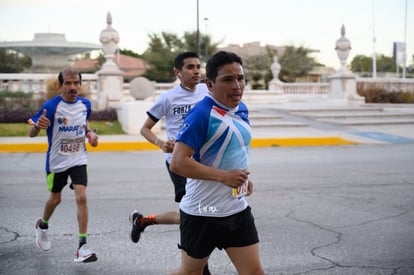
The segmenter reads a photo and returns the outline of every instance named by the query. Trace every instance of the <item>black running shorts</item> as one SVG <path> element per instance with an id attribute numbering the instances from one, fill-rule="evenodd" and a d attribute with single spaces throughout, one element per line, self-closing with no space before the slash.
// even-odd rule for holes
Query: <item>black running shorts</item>
<path id="1" fill-rule="evenodd" d="M 71 179 L 71 188 L 73 189 L 72 185 L 77 184 L 87 186 L 87 165 L 80 165 L 82 166 L 77 166 L 70 168 L 64 172 L 54 173 L 48 173 L 47 175 L 48 191 L 55 193 L 60 193 L 67 184 L 68 177 L 72 178 Z"/>
<path id="2" fill-rule="evenodd" d="M 252 245 L 259 242 L 258 235 L 254 221 L 254 217 L 251 213 L 251 208 L 249 206 L 243 211 L 227 217 L 213 217 L 195 216 L 189 215 L 180 210 L 180 223 L 181 243 L 178 247 L 186 251 L 189 256 L 197 259 L 201 259 L 210 255 L 215 248 L 224 249 L 231 247 L 242 247 Z"/>

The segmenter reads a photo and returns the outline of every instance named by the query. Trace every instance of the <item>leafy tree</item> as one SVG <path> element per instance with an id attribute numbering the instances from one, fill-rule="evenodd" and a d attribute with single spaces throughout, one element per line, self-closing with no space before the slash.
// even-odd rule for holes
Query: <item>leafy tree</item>
<path id="1" fill-rule="evenodd" d="M 372 57 L 370 57 L 363 55 L 356 55 L 351 62 L 351 70 L 354 72 L 371 72 L 372 70 Z M 376 60 L 376 64 L 377 72 L 396 72 L 397 67 L 395 62 L 393 58 L 389 56 L 386 56 L 382 54 L 381 54 L 377 56 Z M 398 69 L 401 71 L 401 68 Z"/>
<path id="2" fill-rule="evenodd" d="M 138 58 L 142 58 L 143 57 L 139 54 L 134 52 L 134 51 L 127 49 L 120 49 L 119 53 L 120 51 L 120 55 L 121 54 L 132 57 Z"/>
<path id="3" fill-rule="evenodd" d="M 396 63 L 392 57 L 381 54 L 377 58 L 377 63 L 376 68 L 377 66 L 377 71 L 382 72 L 396 72 Z M 400 70 L 401 72 L 401 69 Z"/>
<path id="4" fill-rule="evenodd" d="M 303 46 L 297 48 L 292 46 L 287 46 L 283 54 L 279 59 L 279 62 L 281 66 L 281 70 L 279 76 L 281 80 L 288 82 L 294 82 L 297 77 L 301 77 L 306 75 L 310 71 L 318 64 L 314 59 L 315 58 L 308 57 L 308 54 L 312 52 L 312 50 L 301 47 Z"/>
<path id="5" fill-rule="evenodd" d="M 267 54 L 260 55 L 250 56 L 243 58 L 244 69 L 246 81 L 250 85 L 252 89 L 267 89 L 268 83 L 271 80 L 272 76 L 269 68 L 272 62 L 273 62 L 272 53 L 268 48 L 267 50 Z"/>
<path id="6" fill-rule="evenodd" d="M 356 55 L 351 62 L 351 70 L 354 72 L 365 72 L 372 71 L 372 58 L 364 55 Z"/>
<path id="7" fill-rule="evenodd" d="M 214 53 L 217 51 L 217 48 L 220 43 L 213 43 L 211 40 L 210 36 L 206 35 L 201 35 L 200 38 L 200 53 L 199 53 L 201 61 L 207 62 L 208 58 Z M 186 46 L 187 44 L 187 50 L 196 52 L 197 50 L 196 39 L 197 33 L 195 32 L 186 32 L 183 37 L 184 43 Z"/>
<path id="8" fill-rule="evenodd" d="M 149 36 L 150 40 L 148 48 L 145 51 L 142 56 L 145 61 L 150 65 L 150 69 L 148 69 L 144 76 L 152 80 L 159 82 L 171 82 L 175 80 L 175 77 L 172 69 L 173 65 L 174 59 L 179 50 L 183 45 L 176 35 L 171 34 L 163 32 L 161 35 L 155 34 L 150 34 Z"/>
<path id="9" fill-rule="evenodd" d="M 196 32 L 185 32 L 182 38 L 172 33 L 163 32 L 160 34 L 149 34 L 150 41 L 148 47 L 143 54 L 142 57 L 151 67 L 144 76 L 152 80 L 159 82 L 171 82 L 175 80 L 175 76 L 173 72 L 173 65 L 176 55 L 185 51 L 196 51 Z M 216 51 L 218 44 L 211 44 L 209 36 L 202 36 L 200 46 L 201 49 L 204 44 L 202 43 L 208 43 L 208 54 Z M 200 52 L 201 60 L 204 58 Z"/>
<path id="10" fill-rule="evenodd" d="M 414 73 L 414 55 L 412 55 L 412 59 L 411 59 L 410 63 L 406 69 L 408 73 Z"/>
<path id="11" fill-rule="evenodd" d="M 26 69 L 30 68 L 32 64 L 32 61 L 30 57 L 21 54 L 15 51 L 4 49 L 0 49 L 0 73 L 20 73 L 24 71 Z"/>

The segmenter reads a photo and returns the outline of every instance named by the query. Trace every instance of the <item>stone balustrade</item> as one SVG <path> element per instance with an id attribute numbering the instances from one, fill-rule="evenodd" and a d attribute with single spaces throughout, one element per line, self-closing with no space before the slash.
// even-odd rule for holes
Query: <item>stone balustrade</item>
<path id="1" fill-rule="evenodd" d="M 16 91 L 20 91 L 37 93 L 46 91 L 47 80 L 51 80 L 56 79 L 56 74 L 38 74 L 17 73 L 13 74 L 0 74 L 0 90 Z M 393 91 L 414 92 L 414 79 L 388 78 L 357 78 L 356 80 L 358 85 L 367 86 L 371 85 L 377 88 L 383 88 L 389 91 Z M 327 95 L 330 91 L 330 83 L 282 83 L 281 88 L 284 95 Z M 98 76 L 95 74 L 82 74 L 82 84 L 91 94 L 92 99 L 96 98 L 96 94 L 98 89 Z M 155 83 L 155 96 L 164 91 L 173 87 L 177 83 Z M 124 83 L 123 86 L 124 94 L 129 94 L 129 83 Z M 265 91 L 261 91 L 261 95 L 267 92 Z"/>
<path id="2" fill-rule="evenodd" d="M 328 94 L 330 91 L 330 87 L 329 83 L 284 83 L 281 85 L 283 93 L 288 95 L 303 94 L 313 95 L 324 94 Z"/>
<path id="3" fill-rule="evenodd" d="M 47 83 L 49 80 L 53 80 L 57 79 L 57 74 L 48 74 L 38 73 L 34 74 L 30 73 L 14 73 L 10 74 L 0 74 L 0 90 L 32 92 L 35 93 L 46 92 L 47 88 Z M 82 85 L 88 88 L 88 90 L 93 91 L 97 91 L 97 82 L 98 76 L 95 74 L 82 74 Z"/>

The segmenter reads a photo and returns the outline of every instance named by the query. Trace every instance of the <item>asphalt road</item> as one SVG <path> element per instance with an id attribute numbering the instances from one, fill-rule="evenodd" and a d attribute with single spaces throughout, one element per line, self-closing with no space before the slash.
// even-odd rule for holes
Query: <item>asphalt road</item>
<path id="1" fill-rule="evenodd" d="M 249 199 L 259 232 L 261 259 L 267 274 L 414 274 L 414 144 L 379 144 L 324 147 L 280 147 L 253 149 L 251 153 L 251 178 L 255 185 L 255 192 Z M 173 202 L 173 187 L 168 178 L 162 155 L 159 151 L 136 151 L 132 152 L 93 152 L 89 154 L 89 186 L 88 191 L 90 219 L 88 243 L 97 252 L 98 262 L 79 265 L 73 262 L 78 240 L 77 233 L 76 210 L 73 193 L 68 187 L 64 189 L 63 200 L 50 221 L 51 250 L 43 253 L 35 246 L 34 222 L 41 214 L 48 195 L 43 170 L 45 158 L 44 153 L 22 153 L 0 154 L 0 274 L 166 274 L 180 263 L 180 255 L 176 245 L 179 240 L 179 230 L 177 225 L 158 225 L 147 228 L 138 244 L 132 243 L 129 238 L 128 214 L 133 207 L 147 214 L 177 209 L 178 205 Z M 209 263 L 212 274 L 237 274 L 223 251 L 214 250 Z"/>

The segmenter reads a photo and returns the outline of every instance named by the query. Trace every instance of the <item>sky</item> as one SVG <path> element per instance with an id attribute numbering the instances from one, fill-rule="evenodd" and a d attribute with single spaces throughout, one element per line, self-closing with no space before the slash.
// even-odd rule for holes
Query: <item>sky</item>
<path id="1" fill-rule="evenodd" d="M 347 61 L 349 64 L 354 56 L 360 54 L 372 56 L 374 49 L 377 54 L 392 56 L 394 42 L 407 42 L 407 65 L 411 63 L 414 52 L 414 0 L 198 0 L 199 22 L 199 32 L 208 34 L 220 46 L 258 42 L 262 45 L 287 46 L 301 46 L 320 51 L 312 56 L 319 62 L 338 69 L 340 65 L 335 49 L 336 42 L 341 36 L 341 25 L 345 26 L 346 36 L 350 41 L 352 49 Z M 48 0 L 0 0 L 0 42 L 25 41 L 32 40 L 35 33 L 63 33 L 68 41 L 100 44 L 100 33 L 107 27 L 106 18 L 109 11 L 112 16 L 112 27 L 118 31 L 120 39 L 119 48 L 132 50 L 141 54 L 148 46 L 148 34 L 173 33 L 181 37 L 185 33 L 197 30 L 197 0 Z"/>

